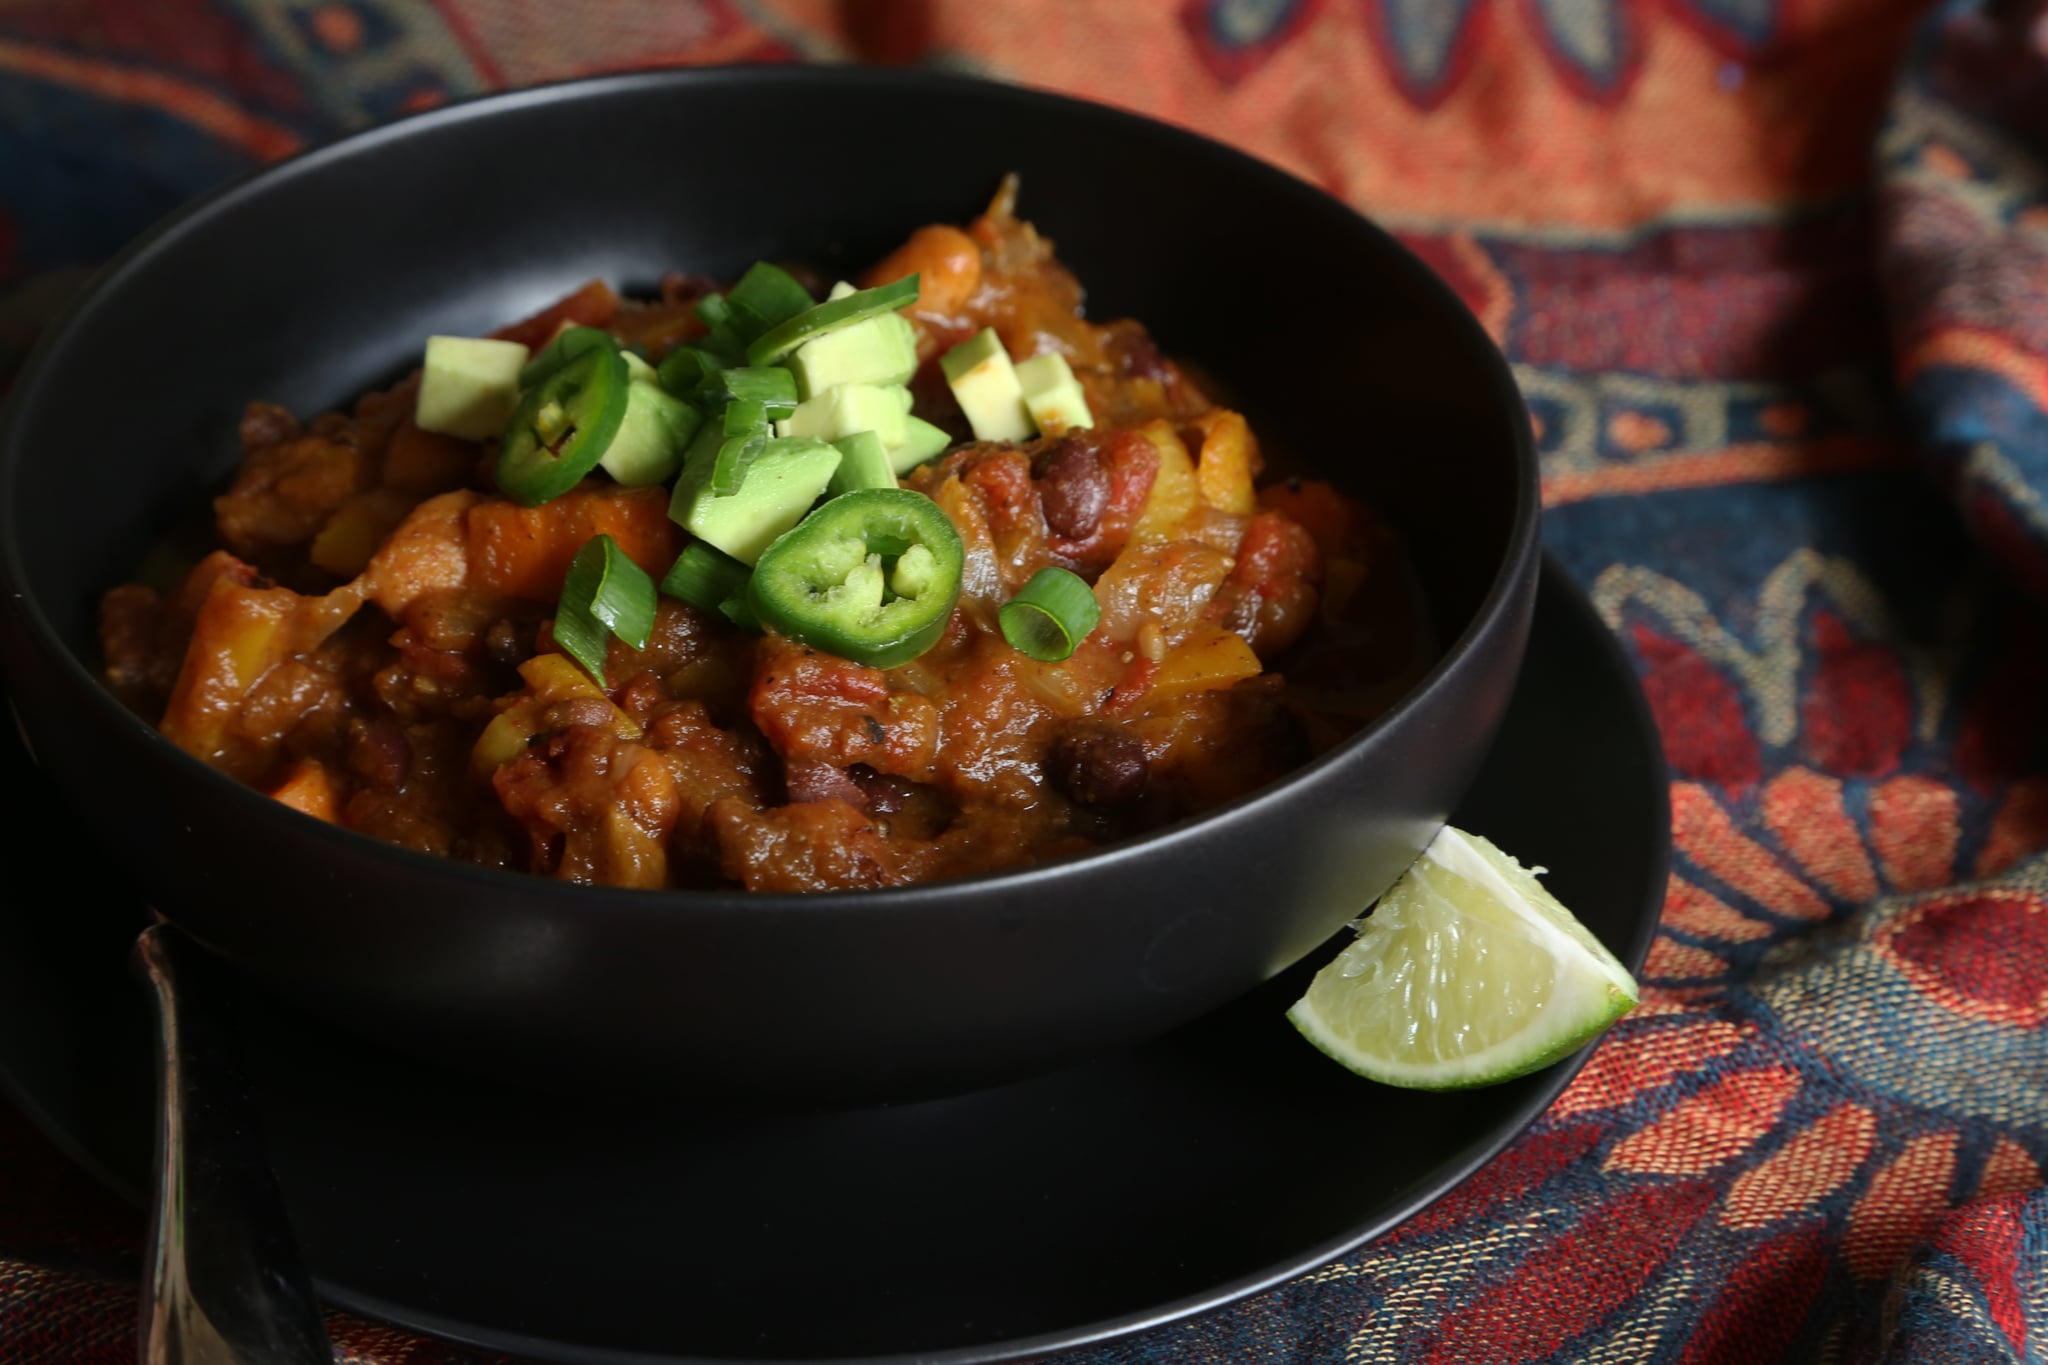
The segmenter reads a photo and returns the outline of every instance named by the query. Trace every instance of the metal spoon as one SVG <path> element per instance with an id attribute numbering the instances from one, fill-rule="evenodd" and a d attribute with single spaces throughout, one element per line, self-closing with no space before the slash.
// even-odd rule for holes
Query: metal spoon
<path id="1" fill-rule="evenodd" d="M 156 1145 L 161 1159 L 152 1224 L 153 1258 L 143 1291 L 138 1346 L 141 1365 L 331 1365 L 333 1351 L 255 1125 L 250 1097 L 221 1008 L 219 969 L 196 944 L 173 926 L 160 921 L 141 933 L 133 950 L 133 967 L 151 989 L 157 1015 L 160 1055 Z"/>

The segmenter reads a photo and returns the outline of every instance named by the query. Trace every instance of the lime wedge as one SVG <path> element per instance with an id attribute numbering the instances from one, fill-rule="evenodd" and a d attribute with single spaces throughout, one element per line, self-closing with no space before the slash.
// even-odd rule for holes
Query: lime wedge
<path id="1" fill-rule="evenodd" d="M 1389 1085 L 1426 1089 L 1464 1088 L 1508 1080 L 1562 1059 L 1601 1033 L 1636 1003 L 1638 987 L 1626 969 L 1521 865 L 1483 838 L 1446 826 L 1357 928 L 1357 939 L 1319 973 L 1287 1016 L 1313 1044 L 1354 1072 Z"/>

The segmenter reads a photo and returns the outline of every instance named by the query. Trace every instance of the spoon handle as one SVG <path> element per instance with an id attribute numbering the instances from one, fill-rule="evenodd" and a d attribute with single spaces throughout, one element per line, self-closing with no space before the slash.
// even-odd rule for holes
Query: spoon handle
<path id="1" fill-rule="evenodd" d="M 142 932 L 132 952 L 135 969 L 149 987 L 155 1004 L 160 1048 L 157 1120 L 158 1181 L 152 1219 L 152 1262 L 144 1288 L 138 1346 L 141 1365 L 331 1365 L 333 1351 L 252 1116 L 253 1109 L 222 1011 L 218 967 L 181 931 L 161 921 Z"/>

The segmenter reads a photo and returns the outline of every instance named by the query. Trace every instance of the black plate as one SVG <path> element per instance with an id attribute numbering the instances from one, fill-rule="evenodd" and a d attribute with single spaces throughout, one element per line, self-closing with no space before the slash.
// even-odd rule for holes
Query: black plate
<path id="1" fill-rule="evenodd" d="M 1151 1045 L 1035 1080 L 940 1102 L 811 1115 L 575 1108 L 482 1085 L 393 1057 L 250 993 L 235 1002 L 281 1185 L 325 1298 L 361 1312 L 445 1337 L 541 1358 L 593 1362 L 860 1358 L 914 1353 L 922 1361 L 983 1361 L 1060 1347 L 1163 1323 L 1286 1279 L 1392 1227 L 1463 1180 L 1548 1105 L 1576 1063 L 1491 1089 L 1441 1096 L 1387 1090 L 1345 1074 L 1298 1039 L 1281 1015 L 1327 950 L 1243 1000 Z M 1527 662 L 1498 744 L 1456 821 L 1551 869 L 1549 884 L 1626 961 L 1639 966 L 1653 934 L 1667 874 L 1668 810 L 1658 742 L 1626 661 L 1580 592 L 1547 562 Z M 0 908 L 0 1067 L 17 1100 L 73 1155 L 130 1196 L 148 1179 L 148 1025 L 123 963 L 137 919 L 121 887 L 64 907 L 13 898 Z M 94 866 L 83 830 L 34 801 L 29 842 L 56 866 Z M 0 761 L 8 791 L 36 790 L 11 735 Z"/>

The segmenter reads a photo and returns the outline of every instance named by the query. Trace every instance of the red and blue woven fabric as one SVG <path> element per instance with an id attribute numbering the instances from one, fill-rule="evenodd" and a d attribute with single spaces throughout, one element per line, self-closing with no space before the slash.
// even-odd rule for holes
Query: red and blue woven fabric
<path id="1" fill-rule="evenodd" d="M 1076 1365 L 1243 1361 L 1695 1363 L 2048 1361 L 2048 617 L 2048 26 L 2037 4 L 1887 0 L 1050 0 L 668 0 L 0 0 L 0 370 L 90 267 L 159 214 L 227 176 L 331 134 L 483 90 L 630 66 L 748 60 L 932 62 L 1057 88 L 1185 123 L 1273 160 L 1386 222 L 1455 286 L 1509 355 L 1539 427 L 1550 546 L 1591 595 L 1640 668 L 1671 761 L 1677 857 L 1641 1008 L 1617 1028 L 1553 1109 L 1500 1160 L 1402 1230 L 1296 1282 L 1194 1321 L 1064 1357 Z M 130 1357 L 138 1223 L 11 1120 L 0 1122 L 0 1346 L 8 1360 L 115 1361 Z M 452 1349 L 337 1318 L 343 1359 L 384 1364 L 468 1359 Z"/>

